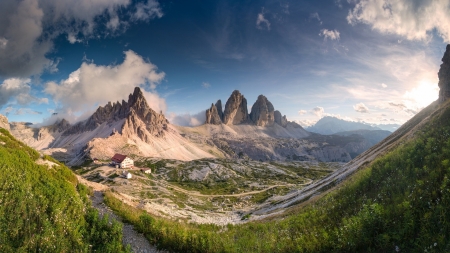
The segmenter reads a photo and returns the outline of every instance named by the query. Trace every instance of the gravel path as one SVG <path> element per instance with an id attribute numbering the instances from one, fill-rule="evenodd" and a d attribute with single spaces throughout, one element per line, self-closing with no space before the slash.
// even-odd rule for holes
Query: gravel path
<path id="1" fill-rule="evenodd" d="M 164 253 L 164 251 L 157 250 L 155 246 L 152 246 L 144 236 L 144 235 L 139 233 L 134 230 L 132 225 L 123 223 L 123 245 L 130 245 L 132 252 L 139 253 Z M 102 191 L 94 191 L 94 195 L 91 199 L 94 208 L 96 208 L 101 216 L 108 214 L 110 218 L 122 223 L 121 218 L 114 214 L 112 210 L 104 204 L 103 199 L 104 199 Z"/>

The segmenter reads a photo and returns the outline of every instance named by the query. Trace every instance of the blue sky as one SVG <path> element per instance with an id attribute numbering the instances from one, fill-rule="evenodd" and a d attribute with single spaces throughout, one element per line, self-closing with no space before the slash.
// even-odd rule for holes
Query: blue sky
<path id="1" fill-rule="evenodd" d="M 259 1 L 201 1 L 61 0 L 1 0 L 0 5 L 0 113 L 6 115 L 10 121 L 49 122 L 54 111 L 73 122 L 85 118 L 99 106 L 111 101 L 126 100 L 135 85 L 144 88 L 149 103 L 154 109 L 163 111 L 172 123 L 184 125 L 197 125 L 204 122 L 204 110 L 221 98 L 224 105 L 233 90 L 238 89 L 247 98 L 249 110 L 260 94 L 265 95 L 281 113 L 305 126 L 329 114 L 345 119 L 380 124 L 403 123 L 419 110 L 438 97 L 437 74 L 446 45 L 450 40 L 450 4 L 448 0 L 401 0 Z"/>

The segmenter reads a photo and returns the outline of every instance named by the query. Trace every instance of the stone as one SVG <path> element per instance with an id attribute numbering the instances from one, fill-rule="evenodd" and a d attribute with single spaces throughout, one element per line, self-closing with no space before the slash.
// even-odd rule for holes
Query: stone
<path id="1" fill-rule="evenodd" d="M 272 104 L 265 96 L 261 95 L 259 95 L 257 100 L 253 105 L 251 109 L 250 118 L 250 120 L 258 126 L 269 126 L 273 125 L 275 121 L 274 114 L 274 108 Z"/>
<path id="2" fill-rule="evenodd" d="M 223 121 L 223 112 L 222 103 L 220 99 L 216 102 L 215 106 L 217 109 L 217 111 L 221 121 Z"/>
<path id="3" fill-rule="evenodd" d="M 223 117 L 223 123 L 227 125 L 235 125 L 245 123 L 248 121 L 248 116 L 247 101 L 243 95 L 237 90 L 235 90 L 227 101 L 225 107 L 225 109 Z"/>
<path id="4" fill-rule="evenodd" d="M 211 105 L 210 109 L 207 109 L 206 112 L 206 124 L 211 124 L 218 125 L 222 123 L 222 121 L 218 112 L 218 110 L 214 104 L 211 104 Z"/>
<path id="5" fill-rule="evenodd" d="M 0 114 L 0 128 L 3 128 L 9 131 L 10 130 L 10 126 L 8 120 L 6 116 Z"/>
<path id="6" fill-rule="evenodd" d="M 274 117 L 275 123 L 276 123 L 281 126 L 284 127 L 286 127 L 288 123 L 288 121 L 286 117 L 286 115 L 282 116 L 281 112 L 277 110 L 274 113 Z"/>
<path id="7" fill-rule="evenodd" d="M 448 44 L 446 48 L 446 52 L 445 52 L 443 57 L 442 60 L 443 63 L 440 65 L 440 69 L 438 73 L 439 81 L 438 85 L 440 89 L 439 94 L 439 101 L 440 103 L 445 102 L 449 97 L 450 99 L 450 44 Z"/>

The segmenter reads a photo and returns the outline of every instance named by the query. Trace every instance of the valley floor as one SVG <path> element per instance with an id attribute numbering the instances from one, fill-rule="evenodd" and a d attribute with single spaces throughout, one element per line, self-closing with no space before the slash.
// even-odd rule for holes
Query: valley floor
<path id="1" fill-rule="evenodd" d="M 151 214 L 171 219 L 197 223 L 207 223 L 219 225 L 243 223 L 258 217 L 252 215 L 253 211 L 269 204 L 277 202 L 283 196 L 291 192 L 295 192 L 327 175 L 341 167 L 342 163 L 292 162 L 275 162 L 269 163 L 246 160 L 205 159 L 187 162 L 183 161 L 158 159 L 148 159 L 142 158 L 136 163 L 141 166 L 153 168 L 152 174 L 145 174 L 137 168 L 128 170 L 132 175 L 132 179 L 127 179 L 122 176 L 124 170 L 115 168 L 104 164 L 92 164 L 88 166 L 76 168 L 75 172 L 81 175 L 85 182 L 98 191 L 110 191 L 123 202 L 129 205 L 146 211 Z"/>

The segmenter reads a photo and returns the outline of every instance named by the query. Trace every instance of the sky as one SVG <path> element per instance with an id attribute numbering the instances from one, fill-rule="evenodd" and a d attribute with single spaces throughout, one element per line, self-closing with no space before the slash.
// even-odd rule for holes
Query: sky
<path id="1" fill-rule="evenodd" d="M 203 124 L 205 119 L 204 111 L 219 99 L 225 104 L 233 90 L 238 90 L 246 97 L 249 110 L 260 94 L 265 95 L 280 112 L 290 120 L 307 127 L 326 115 L 353 121 L 361 121 L 373 124 L 402 124 L 438 97 L 437 74 L 446 45 L 450 42 L 450 0 L 351 0 L 293 1 L 275 0 L 245 1 L 199 0 L 185 1 L 142 0 L 0 0 L 0 114 L 6 115 L 10 121 L 23 121 L 48 125 L 59 116 L 74 122 L 85 119 L 99 106 L 110 102 L 126 100 L 136 85 L 142 88 L 149 104 L 155 111 L 162 111 L 172 124 L 193 126 Z"/>

